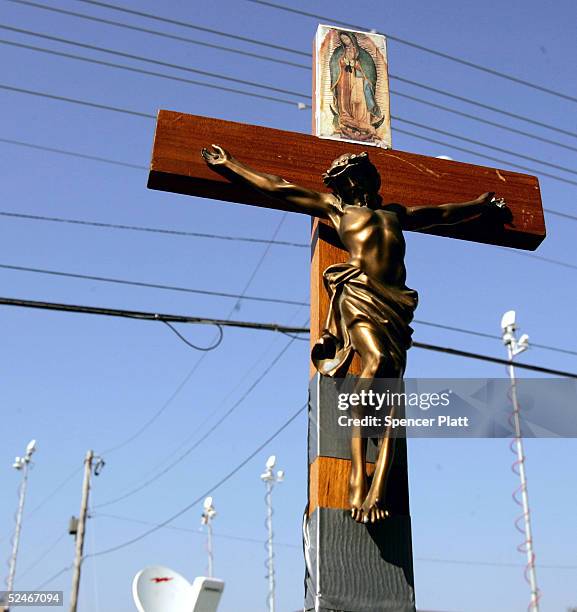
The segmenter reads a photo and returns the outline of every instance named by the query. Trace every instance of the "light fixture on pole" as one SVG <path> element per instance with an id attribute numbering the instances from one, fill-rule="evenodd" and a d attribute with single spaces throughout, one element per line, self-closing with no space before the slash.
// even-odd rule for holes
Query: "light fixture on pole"
<path id="1" fill-rule="evenodd" d="M 214 561 L 213 554 L 213 542 L 212 521 L 217 513 L 213 504 L 213 498 L 209 496 L 204 501 L 204 510 L 201 519 L 201 524 L 207 526 L 207 541 L 208 563 L 208 577 L 213 578 L 213 565 Z"/>
<path id="2" fill-rule="evenodd" d="M 540 594 L 537 584 L 533 543 L 528 496 L 523 443 L 520 419 L 520 407 L 517 392 L 517 386 L 514 365 L 514 358 L 529 348 L 529 335 L 523 334 L 517 341 L 516 334 L 516 312 L 512 310 L 504 314 L 501 321 L 502 337 L 508 352 L 509 363 L 508 371 L 511 382 L 511 400 L 513 405 L 512 422 L 514 429 L 514 438 L 510 448 L 517 457 L 512 470 L 519 476 L 521 484 L 513 496 L 515 501 L 522 507 L 523 514 L 517 520 L 515 524 L 517 528 L 525 537 L 525 541 L 519 548 L 520 552 L 525 552 L 527 556 L 527 563 L 525 575 L 531 590 L 531 598 L 529 610 L 533 612 L 539 612 L 539 604 Z M 524 524 L 524 530 L 518 525 L 522 520 Z M 520 500 L 515 496 L 520 493 Z"/>
<path id="3" fill-rule="evenodd" d="M 25 453 L 23 457 L 15 457 L 12 467 L 22 473 L 22 478 L 19 491 L 19 502 L 16 517 L 16 521 L 15 530 L 12 542 L 12 549 L 9 566 L 9 574 L 6 582 L 7 588 L 7 593 L 12 593 L 14 586 L 15 574 L 22 524 L 23 513 L 28 481 L 28 472 L 32 457 L 36 450 L 36 440 L 32 439 L 28 444 Z M 3 608 L 7 612 L 10 608 L 7 606 Z"/>
<path id="4" fill-rule="evenodd" d="M 276 462 L 276 456 L 272 455 L 267 459 L 265 472 L 262 473 L 260 477 L 266 485 L 266 491 L 265 500 L 267 508 L 266 529 L 267 527 L 267 540 L 266 544 L 267 550 L 267 564 L 266 562 L 268 584 L 269 590 L 267 599 L 269 612 L 275 612 L 275 572 L 274 568 L 273 529 L 272 519 L 273 515 L 272 498 L 272 491 L 275 484 L 284 481 L 284 470 L 278 470 L 275 474 L 274 469 Z"/>

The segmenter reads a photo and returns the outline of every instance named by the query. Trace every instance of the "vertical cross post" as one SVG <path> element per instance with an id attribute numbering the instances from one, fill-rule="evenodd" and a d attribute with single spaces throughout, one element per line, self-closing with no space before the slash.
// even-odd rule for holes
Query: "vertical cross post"
<path id="1" fill-rule="evenodd" d="M 309 393 L 308 470 L 308 502 L 303 523 L 306 564 L 305 595 L 305 612 L 415 612 L 414 588 L 408 484 L 406 439 L 398 439 L 388 482 L 385 506 L 392 516 L 374 525 L 358 524 L 351 518 L 348 500 L 348 489 L 351 466 L 350 441 L 336 432 L 337 406 L 334 387 L 311 367 L 311 376 Z M 335 234 L 327 224 L 316 219 L 313 223 L 311 253 L 311 344 L 315 343 L 322 332 L 328 311 L 329 299 L 323 285 L 323 271 L 330 265 L 346 261 L 348 253 L 339 247 Z M 369 473 L 376 458 L 376 447 L 369 442 L 367 457 Z M 355 356 L 350 370 L 351 374 L 359 374 L 359 364 Z"/>

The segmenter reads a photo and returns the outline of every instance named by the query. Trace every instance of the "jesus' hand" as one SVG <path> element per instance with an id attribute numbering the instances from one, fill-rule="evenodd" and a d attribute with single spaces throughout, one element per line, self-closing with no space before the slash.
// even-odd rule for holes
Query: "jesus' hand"
<path id="1" fill-rule="evenodd" d="M 208 164 L 212 166 L 223 165 L 227 163 L 231 158 L 230 153 L 218 145 L 214 144 L 211 147 L 211 149 L 203 148 L 201 152 L 202 156 Z"/>

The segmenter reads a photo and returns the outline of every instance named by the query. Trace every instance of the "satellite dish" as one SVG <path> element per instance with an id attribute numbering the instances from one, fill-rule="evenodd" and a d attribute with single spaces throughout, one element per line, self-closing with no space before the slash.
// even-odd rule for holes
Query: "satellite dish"
<path id="1" fill-rule="evenodd" d="M 506 330 L 508 328 L 513 327 L 514 329 L 516 322 L 516 313 L 513 309 L 505 313 L 502 318 L 501 322 L 501 326 L 502 330 Z"/>
<path id="2" fill-rule="evenodd" d="M 267 459 L 266 463 L 266 467 L 269 469 L 273 469 L 276 463 L 276 456 L 274 455 L 272 455 Z"/>
<path id="3" fill-rule="evenodd" d="M 213 503 L 213 498 L 210 496 L 204 500 L 204 508 L 205 510 L 209 510 L 212 507 Z"/>
<path id="4" fill-rule="evenodd" d="M 29 457 L 30 456 L 35 452 L 36 448 L 36 441 L 37 440 L 33 439 L 28 444 L 26 448 L 26 453 Z"/>
<path id="5" fill-rule="evenodd" d="M 139 612 L 192 612 L 192 596 L 191 585 L 183 576 L 168 568 L 161 566 L 152 566 L 142 570 L 136 574 L 132 586 L 134 601 Z"/>
<path id="6" fill-rule="evenodd" d="M 134 578 L 132 587 L 134 599 L 138 612 L 216 612 L 224 587 L 224 581 L 203 577 L 197 577 L 192 585 L 182 576 L 169 568 L 161 566 L 152 566 L 139 571 Z"/>

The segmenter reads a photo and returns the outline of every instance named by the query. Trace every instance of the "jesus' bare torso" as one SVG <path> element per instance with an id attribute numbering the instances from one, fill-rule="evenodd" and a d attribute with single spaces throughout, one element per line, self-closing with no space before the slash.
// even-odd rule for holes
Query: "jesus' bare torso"
<path id="1" fill-rule="evenodd" d="M 243 164 L 218 145 L 212 145 L 212 149 L 202 149 L 202 155 L 209 166 L 233 182 L 241 183 L 283 202 L 291 210 L 330 220 L 349 255 L 347 277 L 339 279 L 341 293 L 336 305 L 341 326 L 345 326 L 351 347 L 360 357 L 361 367 L 360 380 L 367 384 L 377 377 L 403 378 L 406 348 L 410 345 L 410 322 L 416 302 L 416 294 L 397 321 L 396 338 L 382 329 L 390 325 L 382 311 L 390 307 L 393 312 L 406 294 L 405 245 L 403 230 L 421 230 L 440 225 L 452 225 L 472 220 L 491 210 L 504 210 L 504 203 L 493 199 L 494 193 L 486 193 L 469 202 L 416 207 L 399 204 L 383 204 L 379 195 L 380 177 L 366 153 L 345 155 L 337 157 L 322 178 L 332 192 L 319 192 L 300 187 L 280 177 L 257 171 Z M 357 431 L 353 431 L 351 443 L 351 470 L 349 496 L 352 517 L 358 522 L 374 522 L 384 519 L 388 514 L 384 506 L 386 480 L 394 452 L 394 441 L 387 430 L 379 441 L 379 452 L 370 488 L 366 472 L 366 439 Z M 364 292 L 365 309 L 346 297 L 347 284 L 354 275 L 355 293 Z M 327 329 L 315 347 L 325 350 L 322 343 L 333 339 Z"/>

